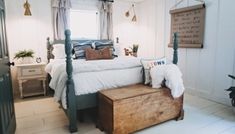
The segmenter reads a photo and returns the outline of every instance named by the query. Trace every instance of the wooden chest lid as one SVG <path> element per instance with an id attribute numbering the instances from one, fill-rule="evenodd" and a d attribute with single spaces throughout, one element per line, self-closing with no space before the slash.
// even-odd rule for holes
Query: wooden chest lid
<path id="1" fill-rule="evenodd" d="M 165 89 L 166 88 L 154 89 L 152 87 L 141 84 L 137 84 L 137 85 L 128 86 L 114 89 L 104 90 L 100 91 L 99 93 L 107 97 L 113 101 L 120 100 L 127 98 L 130 98 L 143 95 L 148 94 L 155 93 L 153 92 L 158 92 Z"/>

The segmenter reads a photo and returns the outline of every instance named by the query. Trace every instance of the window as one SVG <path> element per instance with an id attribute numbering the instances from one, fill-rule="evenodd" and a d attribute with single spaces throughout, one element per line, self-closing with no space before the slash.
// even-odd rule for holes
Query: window
<path id="1" fill-rule="evenodd" d="M 91 39 L 98 39 L 99 20 L 98 22 L 99 18 L 97 17 L 99 16 L 97 11 L 78 10 L 71 10 L 70 13 L 70 29 L 72 33 L 71 34 L 71 38 L 76 39 L 80 38 Z"/>

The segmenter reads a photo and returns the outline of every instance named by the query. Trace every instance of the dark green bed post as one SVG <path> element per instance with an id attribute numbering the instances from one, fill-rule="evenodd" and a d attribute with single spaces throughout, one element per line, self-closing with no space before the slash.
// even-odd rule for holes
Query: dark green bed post
<path id="1" fill-rule="evenodd" d="M 178 62 L 178 34 L 176 33 L 174 33 L 173 44 L 173 50 L 174 48 L 173 57 L 173 64 L 177 64 Z"/>
<path id="2" fill-rule="evenodd" d="M 71 133 L 76 132 L 77 132 L 77 117 L 76 98 L 74 84 L 72 73 L 73 72 L 72 59 L 72 46 L 70 37 L 71 33 L 70 30 L 66 30 L 65 33 L 65 44 L 66 60 L 66 64 L 67 80 L 67 84 L 66 82 L 67 88 L 66 94 L 67 102 L 67 115 L 69 119 L 69 128 Z"/>
<path id="3" fill-rule="evenodd" d="M 53 48 L 50 42 L 50 38 L 48 36 L 47 39 L 47 59 L 49 64 L 51 58 L 53 58 L 52 52 L 51 54 Z"/>

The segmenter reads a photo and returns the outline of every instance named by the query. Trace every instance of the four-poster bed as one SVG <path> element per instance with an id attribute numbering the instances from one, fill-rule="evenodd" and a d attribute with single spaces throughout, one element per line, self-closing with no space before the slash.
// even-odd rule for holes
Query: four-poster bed
<path id="1" fill-rule="evenodd" d="M 64 110 L 69 120 L 69 128 L 70 132 L 76 132 L 77 130 L 77 110 L 81 110 L 89 108 L 96 107 L 98 103 L 97 102 L 97 92 L 85 94 L 76 95 L 76 91 L 75 88 L 76 82 L 74 82 L 74 74 L 73 69 L 75 66 L 74 67 L 72 63 L 76 61 L 71 59 L 74 59 L 72 58 L 73 42 L 86 42 L 87 40 L 86 41 L 82 40 L 71 40 L 70 36 L 71 34 L 70 30 L 66 30 L 65 33 L 65 40 L 59 40 L 51 42 L 50 41 L 48 37 L 47 41 L 48 55 L 48 60 L 50 60 L 53 56 L 52 52 L 53 48 L 53 45 L 58 44 L 65 44 L 66 60 L 66 73 L 67 77 L 66 84 L 66 106 L 67 106 Z M 175 32 L 174 37 L 174 44 L 173 48 L 174 50 L 173 59 L 173 63 L 177 65 L 178 60 L 177 51 L 178 47 L 177 40 L 177 35 Z M 100 39 L 99 42 L 103 42 Z"/>

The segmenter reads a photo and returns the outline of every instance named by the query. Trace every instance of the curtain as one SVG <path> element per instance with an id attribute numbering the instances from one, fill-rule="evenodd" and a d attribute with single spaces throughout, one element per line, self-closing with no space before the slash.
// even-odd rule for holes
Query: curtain
<path id="1" fill-rule="evenodd" d="M 63 39 L 65 38 L 64 33 L 65 30 L 68 29 L 69 25 L 68 27 L 69 21 L 69 10 L 71 7 L 71 1 L 69 0 L 52 0 L 52 9 L 53 15 L 52 13 L 53 19 L 53 25 L 54 39 L 59 40 Z"/>
<path id="2" fill-rule="evenodd" d="M 112 13 L 113 7 L 111 2 L 107 2 L 101 1 L 99 3 L 100 19 L 100 39 L 106 39 L 111 40 L 113 37 L 113 17 Z"/>

